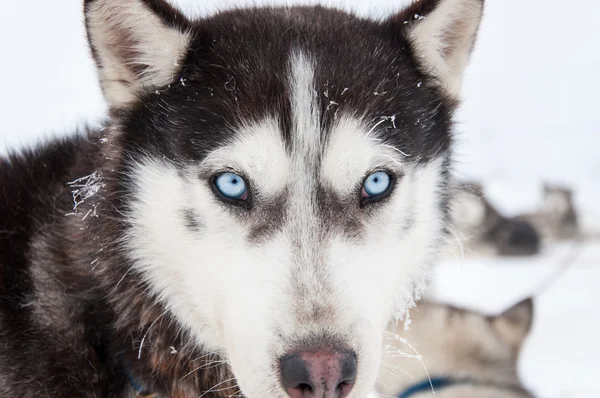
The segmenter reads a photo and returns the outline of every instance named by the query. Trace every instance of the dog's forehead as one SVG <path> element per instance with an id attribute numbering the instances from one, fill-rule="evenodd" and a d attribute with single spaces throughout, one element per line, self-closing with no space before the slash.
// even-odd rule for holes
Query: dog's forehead
<path id="1" fill-rule="evenodd" d="M 245 124 L 240 127 L 239 131 L 229 143 L 212 151 L 202 162 L 202 166 L 209 174 L 228 169 L 241 173 L 252 180 L 258 190 L 264 194 L 279 193 L 284 190 L 289 178 L 290 166 L 290 158 L 277 121 L 273 118 L 267 118 L 257 123 Z"/>
<path id="2" fill-rule="evenodd" d="M 241 124 L 235 138 L 227 145 L 213 151 L 202 163 L 210 169 L 232 168 L 246 174 L 264 195 L 277 194 L 287 188 L 293 190 L 299 187 L 306 193 L 307 186 L 323 185 L 332 188 L 339 194 L 349 194 L 368 171 L 384 168 L 402 171 L 404 161 L 409 155 L 383 142 L 374 131 L 381 123 L 388 122 L 384 117 L 369 122 L 348 113 L 336 114 L 330 127 L 325 130 L 322 125 L 323 113 L 333 111 L 327 108 L 323 111 L 319 106 L 319 93 L 316 89 L 316 63 L 309 53 L 298 50 L 290 52 L 286 83 L 290 104 L 290 134 L 285 134 L 278 120 L 278 115 L 269 116 L 258 122 L 249 121 Z"/>
<path id="3" fill-rule="evenodd" d="M 331 10 L 320 14 L 314 9 L 295 8 L 278 10 L 263 10 L 242 15 L 235 11 L 199 22 L 201 29 L 197 32 L 177 82 L 149 99 L 141 110 L 151 125 L 149 129 L 177 136 L 175 153 L 195 162 L 203 160 L 206 155 L 225 146 L 239 148 L 235 156 L 237 161 L 252 164 L 257 173 L 277 166 L 282 177 L 298 158 L 324 173 L 324 178 L 342 189 L 364 172 L 375 155 L 391 164 L 399 162 L 430 162 L 448 150 L 450 143 L 450 115 L 452 106 L 415 66 L 415 58 L 398 37 L 394 37 L 380 24 Z M 309 23 L 312 17 L 328 20 L 321 23 Z M 282 182 L 272 181 L 275 188 Z M 139 124 L 129 128 L 140 130 Z"/>

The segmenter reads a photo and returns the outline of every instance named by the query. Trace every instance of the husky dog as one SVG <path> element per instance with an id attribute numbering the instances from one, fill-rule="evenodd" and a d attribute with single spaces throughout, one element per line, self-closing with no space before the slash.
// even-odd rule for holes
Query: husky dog
<path id="1" fill-rule="evenodd" d="M 452 201 L 452 207 L 454 225 L 458 232 L 460 241 L 468 248 L 467 252 L 484 253 L 506 256 L 521 256 L 537 254 L 540 249 L 541 239 L 534 223 L 523 217 L 507 217 L 503 215 L 486 199 L 482 185 L 477 183 L 471 182 L 467 183 L 459 183 Z"/>
<path id="2" fill-rule="evenodd" d="M 542 204 L 539 210 L 536 212 L 524 215 L 519 218 L 532 223 L 541 233 L 543 237 L 552 240 L 570 239 L 577 238 L 580 234 L 577 211 L 573 199 L 573 191 L 567 187 L 548 183 L 544 183 L 542 195 Z"/>
<path id="3" fill-rule="evenodd" d="M 0 172 L 0 397 L 126 397 L 148 394 L 158 397 L 365 397 L 375 384 L 381 356 L 381 343 L 387 323 L 410 305 L 447 233 L 449 168 L 451 164 L 452 116 L 457 105 L 462 74 L 474 43 L 483 8 L 483 0 L 421 0 L 385 20 L 372 21 L 335 9 L 309 7 L 236 9 L 193 21 L 163 0 L 85 0 L 85 24 L 102 89 L 110 110 L 105 128 L 7 156 Z"/>
<path id="4" fill-rule="evenodd" d="M 521 385 L 517 373 L 517 362 L 522 344 L 529 332 L 533 316 L 533 300 L 526 299 L 497 316 L 488 316 L 442 304 L 422 301 L 410 314 L 411 323 L 405 329 L 401 324 L 392 329 L 388 340 L 387 356 L 383 361 L 379 386 L 382 393 L 403 398 L 431 397 L 450 398 L 526 398 L 532 395 Z"/>

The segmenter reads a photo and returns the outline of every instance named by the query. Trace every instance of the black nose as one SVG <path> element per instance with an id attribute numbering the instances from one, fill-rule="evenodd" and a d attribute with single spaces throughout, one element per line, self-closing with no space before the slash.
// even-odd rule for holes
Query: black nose
<path id="1" fill-rule="evenodd" d="M 320 350 L 312 352 L 301 352 L 288 355 L 282 358 L 280 362 L 282 382 L 290 398 L 343 398 L 348 396 L 354 385 L 357 373 L 357 363 L 356 356 L 353 352 Z"/>

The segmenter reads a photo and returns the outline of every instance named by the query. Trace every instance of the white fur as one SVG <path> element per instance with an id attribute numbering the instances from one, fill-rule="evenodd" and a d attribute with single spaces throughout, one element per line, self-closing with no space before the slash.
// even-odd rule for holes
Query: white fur
<path id="1" fill-rule="evenodd" d="M 458 98 L 462 82 L 462 76 L 471 52 L 483 10 L 483 0 L 441 0 L 437 8 L 429 14 L 417 17 L 419 19 L 414 25 L 410 32 L 410 36 L 422 60 L 440 80 L 443 86 L 451 96 Z"/>
<path id="2" fill-rule="evenodd" d="M 298 233 L 308 235 L 300 237 L 306 245 L 310 239 L 310 235 L 315 226 L 305 225 L 315 219 L 314 210 L 311 206 L 311 198 L 316 188 L 316 183 L 313 179 L 313 169 L 318 159 L 321 145 L 321 139 L 319 121 L 320 116 L 317 99 L 316 85 L 314 81 L 314 66 L 310 56 L 296 49 L 291 55 L 289 63 L 290 76 L 288 83 L 292 98 L 292 160 L 292 175 L 295 181 L 290 186 L 292 200 L 290 204 L 293 208 L 293 214 L 299 216 L 294 219 Z"/>
<path id="3" fill-rule="evenodd" d="M 319 108 L 316 87 L 314 80 L 314 74 L 315 68 L 310 56 L 296 49 L 291 55 L 290 60 L 290 75 L 289 84 L 292 96 L 293 138 L 293 150 L 295 151 L 294 158 L 298 161 L 295 167 L 301 167 L 303 168 L 318 156 L 320 147 Z M 308 162 L 302 162 L 304 156 Z"/>
<path id="4" fill-rule="evenodd" d="M 174 74 L 190 40 L 189 34 L 165 26 L 156 14 L 139 1 L 105 0 L 92 3 L 87 13 L 90 40 L 96 50 L 99 61 L 100 78 L 105 97 L 110 106 L 119 106 L 133 101 L 140 92 L 167 84 L 173 80 Z M 122 59 L 119 55 L 119 51 L 129 44 L 121 41 L 126 35 L 134 44 L 135 57 L 131 59 Z M 146 68 L 141 75 L 136 75 L 131 68 L 132 65 L 141 65 Z"/>
<path id="5" fill-rule="evenodd" d="M 242 173 L 251 180 L 251 182 L 262 195 L 273 196 L 280 194 L 285 189 L 292 165 L 285 148 L 276 119 L 266 119 L 262 123 L 244 126 L 242 133 L 238 137 L 237 141 L 216 150 L 209 154 L 202 163 L 201 168 L 215 172 L 230 168 Z"/>

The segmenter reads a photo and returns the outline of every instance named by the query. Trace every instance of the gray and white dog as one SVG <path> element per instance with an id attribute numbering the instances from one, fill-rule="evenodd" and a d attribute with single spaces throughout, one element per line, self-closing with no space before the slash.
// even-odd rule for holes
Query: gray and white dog
<path id="1" fill-rule="evenodd" d="M 386 325 L 411 304 L 446 236 L 453 122 L 461 81 L 482 15 L 483 0 L 421 0 L 388 18 L 375 21 L 335 9 L 319 7 L 242 8 L 192 20 L 163 0 L 84 0 L 84 14 L 90 46 L 110 113 L 105 127 L 0 158 L 0 397 L 127 397 L 147 394 L 159 397 L 242 396 L 250 398 L 281 397 L 365 397 L 376 382 Z"/>
<path id="2" fill-rule="evenodd" d="M 381 368 L 380 391 L 387 396 L 399 396 L 403 398 L 422 398 L 429 397 L 452 398 L 531 398 L 530 394 L 520 382 L 517 372 L 517 363 L 522 345 L 529 333 L 533 319 L 533 299 L 525 299 L 498 315 L 490 316 L 440 303 L 421 302 L 410 313 L 410 325 L 399 324 L 392 328 L 387 338 L 386 355 Z"/>

